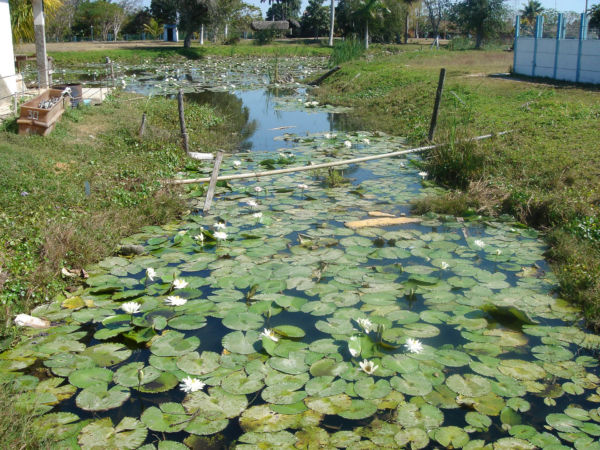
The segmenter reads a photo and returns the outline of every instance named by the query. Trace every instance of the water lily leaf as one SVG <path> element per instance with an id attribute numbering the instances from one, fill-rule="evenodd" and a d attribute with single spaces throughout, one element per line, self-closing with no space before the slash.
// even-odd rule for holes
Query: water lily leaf
<path id="1" fill-rule="evenodd" d="M 375 383 L 372 377 L 368 377 L 357 381 L 354 386 L 355 392 L 361 397 L 365 399 L 376 399 L 384 397 L 390 393 L 392 389 L 388 381 L 383 379 L 379 380 Z"/>
<path id="2" fill-rule="evenodd" d="M 255 330 L 259 328 L 264 324 L 264 320 L 262 316 L 253 313 L 247 312 L 241 312 L 237 313 L 233 313 L 226 316 L 222 321 L 223 325 L 230 329 L 242 331 Z"/>
<path id="3" fill-rule="evenodd" d="M 303 400 L 307 407 L 322 414 L 338 415 L 342 412 L 347 411 L 351 408 L 352 402 L 351 398 L 345 394 L 336 395 L 325 397 L 308 397 Z"/>
<path id="4" fill-rule="evenodd" d="M 291 415 L 298 414 L 302 413 L 308 409 L 303 402 L 300 402 L 289 405 L 270 405 L 270 407 L 273 411 L 277 413 Z"/>
<path id="5" fill-rule="evenodd" d="M 516 438 L 502 438 L 494 443 L 494 450 L 532 450 L 536 448 L 536 446 L 525 440 Z"/>
<path id="6" fill-rule="evenodd" d="M 184 334 L 174 331 L 168 331 L 153 341 L 150 350 L 155 356 L 182 356 L 194 351 L 200 344 L 200 340 L 194 336 L 184 340 Z"/>
<path id="7" fill-rule="evenodd" d="M 491 424 L 492 420 L 488 416 L 475 412 L 470 411 L 466 413 L 465 419 L 469 424 L 478 429 L 486 430 Z"/>
<path id="8" fill-rule="evenodd" d="M 183 401 L 183 405 L 189 414 L 195 414 L 199 413 L 201 416 L 211 420 L 218 420 L 228 418 L 234 418 L 240 415 L 248 407 L 248 398 L 244 395 L 234 395 L 226 392 L 219 387 L 213 387 L 209 389 L 209 395 L 202 391 L 198 391 L 188 394 Z"/>
<path id="9" fill-rule="evenodd" d="M 108 369 L 96 367 L 95 368 L 76 370 L 69 375 L 69 383 L 79 388 L 83 389 L 101 383 L 110 383 L 113 378 L 113 372 Z"/>
<path id="10" fill-rule="evenodd" d="M 221 431 L 227 427 L 229 423 L 228 419 L 217 420 L 213 421 L 200 416 L 198 416 L 188 423 L 185 429 L 185 431 L 193 434 L 202 436 L 215 434 Z"/>
<path id="11" fill-rule="evenodd" d="M 364 419 L 373 415 L 377 410 L 377 406 L 369 401 L 363 400 L 352 400 L 351 405 L 347 410 L 340 413 L 338 415 L 346 419 L 355 420 L 359 420 Z"/>
<path id="12" fill-rule="evenodd" d="M 534 427 L 527 425 L 515 425 L 510 428 L 509 433 L 514 437 L 521 439 L 528 439 L 536 435 L 538 433 Z"/>
<path id="13" fill-rule="evenodd" d="M 194 330 L 202 328 L 206 325 L 206 318 L 202 315 L 198 315 L 190 314 L 186 315 L 175 317 L 171 319 L 167 322 L 170 327 L 177 330 Z"/>
<path id="14" fill-rule="evenodd" d="M 353 327 L 351 323 L 347 320 L 332 318 L 328 318 L 327 322 L 323 321 L 318 321 L 315 325 L 316 328 L 324 333 L 335 335 L 344 335 L 349 334 L 353 332 Z"/>
<path id="15" fill-rule="evenodd" d="M 403 328 L 404 333 L 408 336 L 415 338 L 424 338 L 437 336 L 440 332 L 439 328 L 432 325 L 420 323 L 414 323 L 410 324 L 406 324 Z"/>
<path id="16" fill-rule="evenodd" d="M 303 338 L 306 334 L 301 328 L 294 326 L 286 325 L 282 325 L 273 328 L 274 331 L 283 337 L 295 339 Z"/>
<path id="17" fill-rule="evenodd" d="M 464 447 L 470 440 L 468 435 L 465 431 L 460 428 L 453 426 L 446 427 L 440 428 L 435 432 L 435 440 L 439 443 L 445 447 L 460 448 Z"/>
<path id="18" fill-rule="evenodd" d="M 505 375 L 512 377 L 518 380 L 525 380 L 532 381 L 543 378 L 546 374 L 545 370 L 539 366 L 535 364 L 521 360 L 516 360 L 503 360 L 498 367 L 498 370 Z"/>
<path id="19" fill-rule="evenodd" d="M 65 412 L 55 413 L 47 414 L 37 419 L 33 422 L 35 434 L 40 438 L 56 442 L 66 439 L 75 434 L 90 422 L 88 421 L 84 421 L 75 423 L 79 418 L 77 415 Z"/>
<path id="20" fill-rule="evenodd" d="M 419 363 L 413 359 L 408 357 L 404 355 L 385 355 L 381 360 L 383 367 L 393 371 L 405 374 L 416 372 L 419 368 Z"/>
<path id="21" fill-rule="evenodd" d="M 299 374 L 309 371 L 309 366 L 305 362 L 305 354 L 299 351 L 297 352 L 290 352 L 288 358 L 273 357 L 268 360 L 269 364 L 272 368 L 280 371 L 281 372 L 294 375 L 295 374 Z"/>
<path id="22" fill-rule="evenodd" d="M 245 432 L 270 433 L 284 430 L 289 428 L 297 422 L 297 415 L 287 415 L 275 413 L 269 408 L 269 405 L 258 405 L 248 409 L 241 415 L 239 423 L 242 428 Z"/>
<path id="23" fill-rule="evenodd" d="M 244 371 L 236 371 L 227 376 L 222 382 L 221 386 L 224 391 L 230 394 L 237 395 L 244 395 L 253 393 L 263 388 L 264 386 L 263 380 L 263 375 L 259 373 L 254 373 L 247 376 Z"/>
<path id="24" fill-rule="evenodd" d="M 343 362 L 339 362 L 339 364 L 336 360 L 329 358 L 324 358 L 313 363 L 310 368 L 310 372 L 314 377 L 333 376 L 339 376 L 347 370 L 347 366 Z"/>
<path id="25" fill-rule="evenodd" d="M 450 367 L 461 367 L 469 364 L 471 358 L 465 353 L 460 351 L 447 349 L 440 349 L 435 352 L 438 356 L 435 361 Z"/>
<path id="26" fill-rule="evenodd" d="M 139 391 L 145 393 L 155 393 L 164 392 L 168 391 L 172 389 L 177 385 L 179 381 L 178 377 L 174 374 L 170 372 L 162 372 L 159 377 L 154 380 L 147 383 L 141 385 Z M 137 389 L 137 385 L 133 387 Z"/>
<path id="27" fill-rule="evenodd" d="M 145 440 L 148 432 L 147 428 L 139 421 L 130 417 L 126 417 L 114 428 L 110 416 L 91 423 L 83 428 L 78 438 L 78 442 L 82 450 L 94 450 L 98 448 L 109 448 L 117 450 L 134 449 L 139 447 Z"/>
<path id="28" fill-rule="evenodd" d="M 504 407 L 506 402 L 500 397 L 493 393 L 490 393 L 485 396 L 473 399 L 474 405 L 475 410 L 485 415 L 492 416 L 497 416 Z"/>
<path id="29" fill-rule="evenodd" d="M 141 421 L 151 430 L 161 432 L 177 432 L 183 430 L 189 423 L 189 417 L 181 404 L 177 403 L 164 403 L 160 405 L 160 409 L 156 407 L 151 407 L 145 410 L 141 416 Z"/>
<path id="30" fill-rule="evenodd" d="M 197 352 L 188 353 L 177 360 L 177 367 L 183 371 L 190 375 L 203 375 L 216 371 L 220 366 L 220 357 L 217 353 L 204 351 L 201 355 Z"/>
<path id="31" fill-rule="evenodd" d="M 336 304 L 332 303 L 326 303 L 318 301 L 312 301 L 306 303 L 301 307 L 301 311 L 305 313 L 309 313 L 314 316 L 324 316 L 332 314 L 337 308 Z"/>
<path id="32" fill-rule="evenodd" d="M 321 353 L 325 354 L 338 353 L 340 350 L 340 345 L 336 344 L 336 341 L 332 339 L 323 339 L 315 341 L 308 346 L 310 350 L 316 353 Z"/>
<path id="33" fill-rule="evenodd" d="M 500 418 L 503 424 L 508 426 L 509 431 L 512 426 L 521 424 L 521 416 L 513 409 L 509 407 L 505 407 L 500 414 Z"/>
<path id="34" fill-rule="evenodd" d="M 407 446 L 410 442 L 410 448 L 413 450 L 419 450 L 425 448 L 429 443 L 429 438 L 424 430 L 417 428 L 409 428 L 399 431 L 394 437 L 396 444 L 402 447 Z"/>
<path id="35" fill-rule="evenodd" d="M 255 444 L 253 449 L 276 450 L 278 449 L 283 450 L 294 450 L 296 449 L 295 445 L 298 440 L 293 434 L 286 431 L 279 431 L 281 432 L 267 433 L 256 433 L 252 432 L 246 433 L 239 438 L 238 441 L 249 444 Z"/>
<path id="36" fill-rule="evenodd" d="M 104 411 L 116 408 L 122 405 L 130 397 L 130 393 L 129 389 L 118 385 L 108 390 L 106 383 L 99 383 L 97 384 L 86 388 L 80 392 L 76 399 L 77 406 L 87 411 Z"/>
<path id="37" fill-rule="evenodd" d="M 305 388 L 307 393 L 312 396 L 325 397 L 334 396 L 340 394 L 346 390 L 347 382 L 344 380 L 339 379 L 334 381 L 335 376 L 322 376 L 310 379 Z"/>
<path id="38" fill-rule="evenodd" d="M 449 377 L 446 381 L 447 386 L 455 392 L 466 397 L 480 397 L 485 395 L 491 391 L 491 386 L 488 380 L 478 375 L 470 374 L 465 374 L 464 377 L 458 374 L 456 374 Z"/>
<path id="39" fill-rule="evenodd" d="M 491 384 L 492 392 L 500 396 L 505 397 L 520 397 L 525 395 L 527 391 L 525 386 L 518 381 L 510 377 L 504 375 L 498 374 L 496 377 L 498 381 L 491 380 Z"/>
<path id="40" fill-rule="evenodd" d="M 144 366 L 144 363 L 140 362 L 134 362 L 121 367 L 114 373 L 114 382 L 122 386 L 131 387 L 136 387 L 139 385 L 145 385 L 157 379 L 161 375 L 161 371 L 152 366 Z M 141 381 L 139 377 L 141 373 Z"/>
<path id="41" fill-rule="evenodd" d="M 224 348 L 231 352 L 238 353 L 244 355 L 249 355 L 260 350 L 260 332 L 250 330 L 245 333 L 239 331 L 235 331 L 228 334 L 223 338 L 222 343 Z"/>
<path id="42" fill-rule="evenodd" d="M 114 343 L 107 343 L 89 347 L 81 353 L 84 356 L 90 357 L 98 366 L 105 367 L 114 365 L 127 359 L 130 357 L 132 352 L 123 345 Z"/>
<path id="43" fill-rule="evenodd" d="M 554 345 L 545 345 L 541 346 L 532 347 L 532 351 L 535 357 L 541 360 L 551 362 L 555 362 L 571 360 L 573 357 L 573 353 L 563 347 Z"/>
<path id="44" fill-rule="evenodd" d="M 448 388 L 446 385 L 440 385 L 438 386 L 434 386 L 434 390 L 433 390 L 428 394 L 424 396 L 424 399 L 430 404 L 439 408 L 454 409 L 459 407 L 455 399 L 456 397 L 456 393 Z"/>
<path id="45" fill-rule="evenodd" d="M 428 430 L 439 427 L 443 423 L 444 415 L 437 407 L 427 404 L 423 404 L 420 408 L 416 404 L 410 403 L 406 403 L 399 406 L 397 412 L 397 420 L 399 424 L 407 428 L 419 428 L 424 430 Z"/>
<path id="46" fill-rule="evenodd" d="M 391 386 L 398 391 L 406 395 L 417 396 L 426 396 L 433 388 L 431 382 L 419 372 L 412 372 L 414 373 L 402 374 L 402 377 L 393 377 L 390 381 Z"/>
<path id="47" fill-rule="evenodd" d="M 283 383 L 270 386 L 263 390 L 261 396 L 267 402 L 273 404 L 280 404 L 287 405 L 296 403 L 302 401 L 308 394 L 304 391 L 298 391 L 299 388 L 297 384 L 291 383 Z"/>

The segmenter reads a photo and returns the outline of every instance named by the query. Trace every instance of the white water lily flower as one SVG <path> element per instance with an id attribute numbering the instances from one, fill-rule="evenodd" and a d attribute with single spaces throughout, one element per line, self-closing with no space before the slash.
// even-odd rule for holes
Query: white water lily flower
<path id="1" fill-rule="evenodd" d="M 410 352 L 415 353 L 421 353 L 423 349 L 422 343 L 418 340 L 410 338 L 408 338 L 405 344 L 404 344 Z"/>
<path id="2" fill-rule="evenodd" d="M 134 302 L 129 302 L 122 304 L 121 309 L 127 313 L 130 314 L 134 314 L 138 312 L 142 305 L 140 303 Z"/>
<path id="3" fill-rule="evenodd" d="M 429 175 L 428 172 L 419 172 L 419 176 L 420 176 L 424 179 Z"/>
<path id="4" fill-rule="evenodd" d="M 165 303 L 172 306 L 182 306 L 186 304 L 187 303 L 187 299 L 182 298 L 178 296 L 170 296 L 165 299 Z"/>
<path id="5" fill-rule="evenodd" d="M 221 229 L 225 229 L 226 227 L 225 223 L 219 222 L 221 223 L 216 223 L 214 224 L 214 228 L 218 230 Z"/>
<path id="6" fill-rule="evenodd" d="M 357 321 L 360 327 L 367 333 L 368 333 L 374 328 L 372 323 L 369 319 L 365 319 L 359 318 Z"/>
<path id="7" fill-rule="evenodd" d="M 194 236 L 194 239 L 197 240 L 201 241 L 202 244 L 204 241 L 204 237 L 203 233 L 201 233 L 196 236 Z"/>
<path id="8" fill-rule="evenodd" d="M 360 362 L 359 364 L 362 370 L 366 373 L 370 375 L 371 375 L 375 372 L 378 367 L 373 364 L 374 363 L 365 359 L 364 362 Z"/>
<path id="9" fill-rule="evenodd" d="M 298 102 L 302 102 L 304 100 L 302 99 L 298 99 Z"/>
<path id="10" fill-rule="evenodd" d="M 476 240 L 472 243 L 481 249 L 483 249 L 485 246 L 485 242 L 481 240 Z"/>
<path id="11" fill-rule="evenodd" d="M 499 249 L 497 249 L 495 253 L 497 256 L 501 255 L 502 253 L 503 252 Z"/>
<path id="12" fill-rule="evenodd" d="M 329 139 L 333 136 L 329 133 L 325 133 L 324 136 L 326 139 Z"/>
<path id="13" fill-rule="evenodd" d="M 443 261 L 441 263 L 441 269 L 444 270 L 448 269 L 449 268 L 449 264 Z"/>
<path id="14" fill-rule="evenodd" d="M 216 232 L 215 231 L 214 236 L 217 240 L 225 240 L 227 238 L 227 234 L 224 232 Z"/>
<path id="15" fill-rule="evenodd" d="M 256 186 L 253 188 L 255 192 L 258 192 L 256 193 L 262 192 L 263 188 L 259 186 Z"/>
<path id="16" fill-rule="evenodd" d="M 175 279 L 173 283 L 173 287 L 176 289 L 182 289 L 186 287 L 189 283 L 185 281 L 182 279 Z"/>
<path id="17" fill-rule="evenodd" d="M 405 167 L 404 163 L 401 162 L 400 165 L 401 168 L 404 168 Z"/>
<path id="18" fill-rule="evenodd" d="M 205 385 L 206 384 L 199 380 L 194 378 L 194 379 L 188 376 L 187 378 L 182 379 L 182 380 L 181 384 L 180 382 L 181 390 L 187 393 L 192 392 L 198 391 L 203 389 Z"/>
<path id="19" fill-rule="evenodd" d="M 258 205 L 254 200 L 250 199 L 246 201 L 246 204 L 251 207 L 257 207 Z"/>
<path id="20" fill-rule="evenodd" d="M 308 185 L 304 184 L 299 184 L 298 187 L 300 189 L 305 190 L 303 189 L 308 189 Z"/>
<path id="21" fill-rule="evenodd" d="M 310 103 L 311 102 L 306 102 L 305 101 L 304 106 L 309 107 L 311 106 Z"/>
<path id="22" fill-rule="evenodd" d="M 370 140 L 366 138 L 361 140 L 363 141 L 362 142 L 368 145 L 370 144 Z"/>
<path id="23" fill-rule="evenodd" d="M 318 105 L 320 103 L 316 101 L 312 101 L 314 102 L 311 102 L 311 104 L 313 107 Z"/>
<path id="24" fill-rule="evenodd" d="M 269 329 L 265 328 L 263 332 L 260 335 L 260 337 L 266 337 L 271 340 L 275 342 L 278 342 L 279 338 L 276 336 L 274 331 Z"/>
<path id="25" fill-rule="evenodd" d="M 262 214 L 263 216 L 262 212 L 256 212 L 258 213 L 254 213 L 253 216 L 253 217 L 258 219 L 262 218 Z"/>
<path id="26" fill-rule="evenodd" d="M 242 164 L 241 161 L 237 161 L 237 160 L 233 162 L 233 164 L 235 168 L 239 168 L 241 165 Z"/>
<path id="27" fill-rule="evenodd" d="M 350 347 L 349 346 L 349 350 L 352 356 L 353 357 L 354 357 L 358 356 L 360 352 L 355 350 Z M 356 341 L 357 339 L 357 337 L 355 336 L 353 336 L 349 339 L 352 341 Z"/>
<path id="28" fill-rule="evenodd" d="M 149 280 L 150 278 L 150 281 L 154 281 L 154 279 L 157 275 L 156 271 L 152 268 L 148 268 L 146 271 L 146 275 Z"/>
<path id="29" fill-rule="evenodd" d="M 352 143 L 349 141 L 344 141 L 344 146 L 348 148 L 352 147 Z"/>

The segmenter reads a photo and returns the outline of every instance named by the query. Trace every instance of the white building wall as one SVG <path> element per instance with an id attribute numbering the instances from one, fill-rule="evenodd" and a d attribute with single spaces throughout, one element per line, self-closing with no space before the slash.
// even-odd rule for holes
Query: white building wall
<path id="1" fill-rule="evenodd" d="M 0 87 L 1 97 L 12 94 L 16 91 L 16 84 L 17 86 L 16 76 L 10 76 L 15 74 L 15 69 L 13 48 L 11 27 L 9 5 L 8 0 L 0 0 L 0 76 L 3 81 L 0 81 Z"/>
<path id="2" fill-rule="evenodd" d="M 585 83 L 600 84 L 600 40 L 559 39 L 550 39 L 538 38 L 536 46 L 536 39 L 531 37 L 517 37 L 515 44 L 515 57 L 514 72 L 522 75 L 554 78 L 555 67 L 556 65 L 556 79 L 574 82 L 577 81 L 577 72 L 579 63 L 579 82 Z M 557 44 L 558 42 L 558 57 L 556 54 Z"/>

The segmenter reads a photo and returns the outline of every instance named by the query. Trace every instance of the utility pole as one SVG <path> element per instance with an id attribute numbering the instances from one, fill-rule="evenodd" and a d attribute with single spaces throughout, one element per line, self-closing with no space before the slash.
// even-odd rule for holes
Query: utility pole
<path id="1" fill-rule="evenodd" d="M 334 18 L 335 10 L 335 0 L 331 0 L 330 21 L 330 25 L 329 40 L 328 44 L 331 48 L 333 45 L 334 30 L 334 26 L 335 16 Z"/>
<path id="2" fill-rule="evenodd" d="M 34 22 L 34 28 L 36 51 L 37 68 L 39 76 L 39 81 L 38 85 L 39 89 L 48 87 L 48 65 L 46 49 L 44 12 L 42 0 L 33 0 L 32 7 Z"/>

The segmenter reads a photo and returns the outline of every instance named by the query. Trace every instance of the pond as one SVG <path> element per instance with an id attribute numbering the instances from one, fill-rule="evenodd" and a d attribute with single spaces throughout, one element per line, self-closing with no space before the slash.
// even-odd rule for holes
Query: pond
<path id="1" fill-rule="evenodd" d="M 123 244 L 143 244 L 145 253 L 137 257 L 110 257 L 89 268 L 88 287 L 35 310 L 33 314 L 55 322 L 48 330 L 28 330 L 22 343 L 0 355 L 0 378 L 20 391 L 20 407 L 35 405 L 37 432 L 61 443 L 57 448 L 174 449 L 368 449 L 393 448 L 535 449 L 600 449 L 599 337 L 583 329 L 578 309 L 557 297 L 558 283 L 543 257 L 547 248 L 536 232 L 506 217 L 487 219 L 474 214 L 461 218 L 432 214 L 410 217 L 410 200 L 442 191 L 420 173 L 418 155 L 344 166 L 332 171 L 309 171 L 235 182 L 218 187 L 210 214 L 192 213 L 182 221 L 143 229 Z M 240 152 L 224 160 L 222 175 L 297 166 L 396 151 L 406 145 L 403 139 L 374 131 L 361 131 L 349 117 L 323 105 L 304 106 L 305 92 L 301 86 L 292 91 L 250 90 L 239 93 L 209 91 L 191 94 L 190 99 L 237 111 L 244 116 L 245 140 Z M 400 225 L 351 228 L 347 223 L 387 215 L 415 220 Z M 195 185 L 188 190 L 191 205 L 201 209 L 205 188 Z M 211 173 L 208 166 L 192 176 Z"/>

